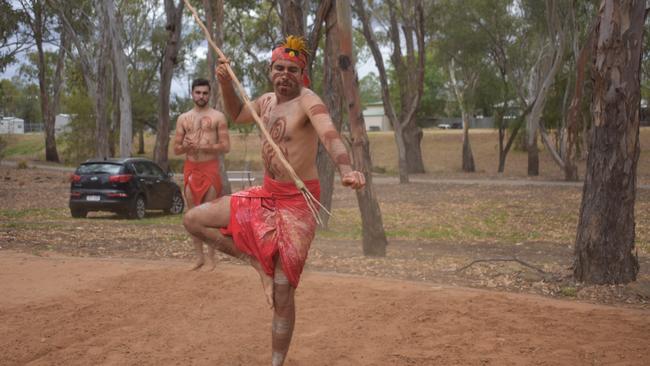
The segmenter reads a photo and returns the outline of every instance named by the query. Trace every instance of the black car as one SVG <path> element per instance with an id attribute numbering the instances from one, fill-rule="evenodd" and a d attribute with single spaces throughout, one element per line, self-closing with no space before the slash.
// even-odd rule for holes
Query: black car
<path id="1" fill-rule="evenodd" d="M 133 219 L 140 219 L 144 217 L 146 210 L 153 209 L 163 210 L 168 213 L 175 214 L 181 214 L 184 208 L 184 203 L 180 188 L 172 179 L 174 173 L 166 173 L 157 164 L 150 160 L 142 158 L 124 158 L 120 159 L 89 160 L 81 164 L 71 177 L 71 185 L 69 206 L 72 217 L 79 218 L 85 217 L 89 211 L 109 211 L 119 213 Z"/>

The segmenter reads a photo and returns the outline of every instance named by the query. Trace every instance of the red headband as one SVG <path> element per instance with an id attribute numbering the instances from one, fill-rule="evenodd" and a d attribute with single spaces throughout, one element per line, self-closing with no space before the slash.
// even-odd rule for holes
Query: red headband
<path id="1" fill-rule="evenodd" d="M 306 53 L 283 46 L 278 46 L 273 50 L 271 60 L 271 64 L 278 60 L 286 60 L 292 62 L 296 64 L 301 68 L 303 76 L 303 83 L 305 87 L 309 87 L 310 81 L 308 77 L 305 72 L 305 68 L 307 63 L 307 58 Z"/>

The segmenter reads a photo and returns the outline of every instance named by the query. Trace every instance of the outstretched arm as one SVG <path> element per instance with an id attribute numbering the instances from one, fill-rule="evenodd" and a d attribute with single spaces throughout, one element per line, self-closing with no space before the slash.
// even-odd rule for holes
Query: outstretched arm
<path id="1" fill-rule="evenodd" d="M 236 123 L 249 123 L 254 122 L 253 114 L 249 108 L 244 108 L 244 105 L 234 89 L 233 82 L 227 70 L 229 60 L 219 59 L 219 64 L 216 69 L 216 75 L 219 82 L 223 97 L 225 110 L 229 117 Z M 254 101 L 251 103 L 254 108 L 259 116 L 259 109 L 256 102 Z"/>
<path id="2" fill-rule="evenodd" d="M 353 170 L 350 156 L 345 145 L 342 140 L 340 135 L 333 124 L 327 108 L 319 97 L 311 91 L 300 99 L 303 108 L 316 131 L 321 142 L 339 171 L 343 185 L 348 186 L 354 189 L 361 189 L 365 184 L 365 176 L 360 172 Z"/>

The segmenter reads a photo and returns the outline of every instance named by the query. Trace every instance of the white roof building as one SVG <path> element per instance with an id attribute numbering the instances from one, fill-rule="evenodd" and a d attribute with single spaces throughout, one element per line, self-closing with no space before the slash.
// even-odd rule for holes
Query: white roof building
<path id="1" fill-rule="evenodd" d="M 374 102 L 366 105 L 363 114 L 364 119 L 367 132 L 368 131 L 388 131 L 392 130 L 390 122 L 388 118 L 385 114 L 383 104 L 382 102 Z"/>
<path id="2" fill-rule="evenodd" d="M 0 120 L 0 134 L 25 134 L 25 127 L 24 120 L 19 118 L 13 117 L 3 117 Z"/>

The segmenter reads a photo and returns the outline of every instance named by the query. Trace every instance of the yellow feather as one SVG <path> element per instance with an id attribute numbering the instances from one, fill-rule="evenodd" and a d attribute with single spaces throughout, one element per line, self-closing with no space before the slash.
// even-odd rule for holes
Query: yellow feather
<path id="1" fill-rule="evenodd" d="M 301 37 L 291 35 L 286 38 L 286 42 L 284 46 L 287 48 L 294 49 L 306 54 L 310 54 L 307 48 L 305 40 Z"/>

